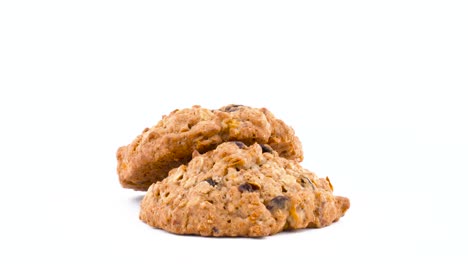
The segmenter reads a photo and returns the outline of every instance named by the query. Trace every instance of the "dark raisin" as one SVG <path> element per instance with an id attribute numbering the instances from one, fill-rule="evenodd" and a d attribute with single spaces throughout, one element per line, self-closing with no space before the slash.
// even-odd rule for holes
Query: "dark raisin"
<path id="1" fill-rule="evenodd" d="M 267 203 L 266 208 L 271 211 L 272 211 L 280 209 L 285 209 L 288 201 L 289 201 L 289 198 L 285 196 L 278 196 L 274 198 Z"/>
<path id="2" fill-rule="evenodd" d="M 221 108 L 220 110 L 226 112 L 234 112 L 238 110 L 242 107 L 244 106 L 242 105 L 231 104 Z"/>
<path id="3" fill-rule="evenodd" d="M 207 182 L 212 186 L 216 186 L 217 185 L 217 181 L 216 183 L 211 177 L 207 179 L 204 180 Z"/>
<path id="4" fill-rule="evenodd" d="M 282 187 L 282 191 L 283 193 L 287 192 L 287 190 L 283 185 Z"/>
<path id="5" fill-rule="evenodd" d="M 259 188 L 261 187 L 254 183 L 244 183 L 239 186 L 238 189 L 241 192 L 251 192 L 261 189 Z"/>
<path id="6" fill-rule="evenodd" d="M 273 149 L 268 145 L 260 144 L 262 151 L 262 153 L 273 153 Z"/>
<path id="7" fill-rule="evenodd" d="M 241 149 L 243 149 L 247 147 L 243 142 L 239 141 L 234 141 L 235 144 Z"/>
<path id="8" fill-rule="evenodd" d="M 213 233 L 218 233 L 219 231 L 217 227 L 213 227 L 212 229 Z"/>

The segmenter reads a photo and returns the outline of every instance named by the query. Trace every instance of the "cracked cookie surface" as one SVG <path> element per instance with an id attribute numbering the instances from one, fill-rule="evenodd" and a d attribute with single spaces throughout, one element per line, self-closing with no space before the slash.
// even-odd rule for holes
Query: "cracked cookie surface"
<path id="1" fill-rule="evenodd" d="M 283 157 L 299 161 L 303 159 L 302 146 L 293 129 L 277 118 L 265 108 L 255 108 L 239 105 L 228 105 L 216 110 L 211 110 L 196 106 L 180 110 L 176 110 L 165 116 L 155 126 L 145 129 L 131 144 L 119 148 L 117 152 L 117 170 L 121 185 L 125 188 L 144 191 L 153 183 L 164 179 L 170 170 L 188 162 L 191 158 L 192 152 L 196 150 L 201 153 L 211 150 L 221 143 L 229 141 L 240 141 L 249 145 L 256 142 L 268 144 Z"/>
<path id="2" fill-rule="evenodd" d="M 333 195 L 333 188 L 328 178 L 319 178 L 313 173 L 303 168 L 295 161 L 282 158 L 270 146 L 256 143 L 248 146 L 240 142 L 228 142 L 220 145 L 215 149 L 204 154 L 194 152 L 192 160 L 187 164 L 172 170 L 167 178 L 152 185 L 141 202 L 140 219 L 151 226 L 179 234 L 193 234 L 205 236 L 242 236 L 255 237 L 271 235 L 285 230 L 312 227 L 324 227 L 338 220 L 346 212 L 350 205 L 348 198 Z"/>

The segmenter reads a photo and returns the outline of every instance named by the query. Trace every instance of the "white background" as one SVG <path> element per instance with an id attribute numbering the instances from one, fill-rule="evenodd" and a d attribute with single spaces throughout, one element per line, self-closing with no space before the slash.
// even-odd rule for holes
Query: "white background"
<path id="1" fill-rule="evenodd" d="M 467 263 L 467 246 L 468 108 L 468 3 L 462 1 L 253 1 L 11 1 L 0 1 L 0 216 L 0 263 L 161 263 L 190 262 L 267 263 L 274 260 L 284 263 L 419 263 L 431 260 L 440 263 Z M 117 180 L 115 152 L 119 146 L 127 144 L 145 128 L 173 110 L 198 104 L 208 108 L 217 108 L 229 102 L 267 108 L 294 128 L 303 143 L 305 154 L 304 166 L 323 177 L 329 175 L 335 187 L 335 193 L 351 198 L 351 208 L 339 222 L 327 228 L 284 233 L 261 239 L 220 239 L 173 235 L 147 226 L 138 219 L 139 203 L 143 193 L 121 188 Z"/>

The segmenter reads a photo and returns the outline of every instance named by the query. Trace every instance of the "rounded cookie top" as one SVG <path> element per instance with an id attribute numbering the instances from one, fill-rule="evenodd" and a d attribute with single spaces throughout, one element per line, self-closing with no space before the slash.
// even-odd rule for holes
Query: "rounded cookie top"
<path id="1" fill-rule="evenodd" d="M 170 170 L 188 162 L 191 158 L 192 152 L 196 150 L 201 153 L 211 150 L 221 143 L 229 141 L 241 141 L 249 145 L 256 142 L 269 145 L 285 158 L 301 161 L 303 157 L 301 143 L 294 133 L 293 129 L 277 118 L 265 108 L 255 108 L 238 105 L 229 105 L 216 110 L 210 110 L 197 106 L 171 112 L 168 116 L 164 116 L 155 126 L 145 129 L 131 144 L 119 148 L 117 152 L 117 170 L 122 187 L 138 190 L 147 190 L 150 185 L 165 178 Z"/>
<path id="2" fill-rule="evenodd" d="M 333 195 L 333 188 L 328 178 L 324 179 L 319 178 L 313 173 L 301 167 L 297 162 L 280 157 L 270 146 L 262 144 L 247 146 L 241 142 L 228 142 L 220 145 L 215 149 L 204 154 L 194 153 L 193 159 L 187 164 L 172 170 L 167 178 L 152 185 L 141 202 L 140 219 L 151 226 L 179 234 L 195 234 L 205 236 L 265 236 L 277 233 L 283 230 L 326 226 L 339 219 L 350 206 L 349 199 Z"/>

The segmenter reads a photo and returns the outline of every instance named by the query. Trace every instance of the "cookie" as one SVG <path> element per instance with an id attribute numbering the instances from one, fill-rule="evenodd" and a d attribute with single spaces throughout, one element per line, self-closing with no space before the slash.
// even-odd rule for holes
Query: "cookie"
<path id="1" fill-rule="evenodd" d="M 162 120 L 153 127 L 145 129 L 131 144 L 118 148 L 117 157 L 118 162 L 117 169 L 121 185 L 126 188 L 145 191 L 153 183 L 164 179 L 170 170 L 188 162 L 191 158 L 192 152 L 196 150 L 201 153 L 211 150 L 221 143 L 229 141 L 241 141 L 248 145 L 258 142 L 268 144 L 278 152 L 280 156 L 298 161 L 304 159 L 300 140 L 294 135 L 294 130 L 278 119 L 269 111 L 264 108 L 255 108 L 238 105 L 229 105 L 217 110 L 211 110 L 196 106 L 190 108 L 174 111 L 167 116 L 163 116 Z"/>
<path id="2" fill-rule="evenodd" d="M 350 206 L 348 198 L 333 195 L 333 188 L 328 178 L 319 178 L 313 173 L 303 168 L 295 161 L 281 157 L 270 146 L 262 144 L 245 145 L 241 142 L 227 142 L 220 145 L 215 149 L 204 154 L 194 153 L 194 157 L 189 163 L 171 171 L 166 179 L 151 185 L 141 203 L 140 219 L 151 226 L 178 234 L 192 234 L 204 236 L 239 236 L 254 237 L 267 236 L 286 230 L 312 227 L 317 228 L 329 225 L 342 217 Z"/>

